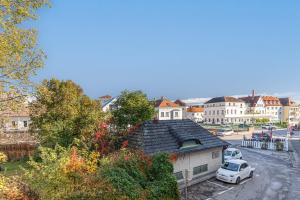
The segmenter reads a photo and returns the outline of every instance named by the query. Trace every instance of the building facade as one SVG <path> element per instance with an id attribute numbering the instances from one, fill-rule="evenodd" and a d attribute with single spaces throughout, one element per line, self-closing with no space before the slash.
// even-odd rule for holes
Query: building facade
<path id="1" fill-rule="evenodd" d="M 204 121 L 204 107 L 198 106 L 191 106 L 186 109 L 186 118 L 198 123 Z"/>
<path id="2" fill-rule="evenodd" d="M 282 105 L 282 109 L 281 120 L 282 122 L 286 122 L 289 126 L 292 126 L 299 125 L 300 121 L 300 106 L 295 101 L 290 98 L 281 98 L 279 99 Z"/>
<path id="3" fill-rule="evenodd" d="M 6 111 L 1 113 L 1 119 L 3 120 L 2 125 L 3 131 L 7 133 L 14 132 L 26 132 L 30 129 L 29 128 L 31 122 L 29 112 L 29 110 L 27 106 L 25 106 L 16 111 Z"/>
<path id="4" fill-rule="evenodd" d="M 182 107 L 175 103 L 163 97 L 162 98 L 156 101 L 155 102 L 155 109 L 157 113 L 157 117 L 155 117 L 159 120 L 179 120 L 183 119 L 183 111 Z"/>
<path id="5" fill-rule="evenodd" d="M 225 96 L 223 97 L 217 97 L 212 99 L 208 101 L 204 104 L 204 122 L 208 124 L 233 124 L 250 123 L 250 117 L 245 115 L 247 109 L 246 104 L 243 100 L 233 97 Z"/>

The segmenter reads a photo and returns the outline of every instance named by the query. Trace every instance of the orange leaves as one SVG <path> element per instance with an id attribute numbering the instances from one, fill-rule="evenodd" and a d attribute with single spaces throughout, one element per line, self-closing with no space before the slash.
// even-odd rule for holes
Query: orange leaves
<path id="1" fill-rule="evenodd" d="M 177 154 L 173 153 L 174 154 L 170 154 L 170 159 L 172 162 L 176 162 L 178 158 Z"/>

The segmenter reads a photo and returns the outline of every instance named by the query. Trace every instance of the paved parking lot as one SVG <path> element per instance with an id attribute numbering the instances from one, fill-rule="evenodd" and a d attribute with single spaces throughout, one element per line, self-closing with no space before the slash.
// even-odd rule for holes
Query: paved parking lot
<path id="1" fill-rule="evenodd" d="M 263 150 L 254 151 L 246 149 L 241 149 L 244 158 L 251 166 L 256 168 L 253 178 L 242 181 L 239 185 L 223 183 L 224 182 L 219 181 L 214 178 L 199 184 L 193 186 L 188 189 L 188 200 L 261 200 L 290 200 L 299 199 L 300 193 L 300 169 L 297 167 L 293 167 L 288 159 L 289 155 L 288 154 L 280 156 L 275 153 L 271 153 L 266 151 L 262 152 Z M 182 200 L 185 200 L 185 195 L 182 191 Z"/>

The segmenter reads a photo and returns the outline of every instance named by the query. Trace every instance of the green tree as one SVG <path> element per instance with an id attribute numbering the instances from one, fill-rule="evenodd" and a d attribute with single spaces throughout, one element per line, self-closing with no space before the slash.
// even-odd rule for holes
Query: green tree
<path id="1" fill-rule="evenodd" d="M 91 138 L 97 130 L 100 123 L 103 119 L 103 115 L 100 101 L 91 99 L 83 93 L 83 91 L 80 87 L 70 80 L 66 81 L 62 81 L 55 79 L 44 80 L 40 86 L 37 89 L 35 96 L 36 100 L 31 103 L 30 107 L 32 123 L 31 127 L 32 132 L 36 132 L 41 144 L 48 147 L 53 147 L 57 144 L 66 147 L 76 142 L 76 139 L 84 143 L 88 143 L 91 139 Z"/>
<path id="2" fill-rule="evenodd" d="M 34 29 L 23 25 L 24 21 L 33 20 L 37 18 L 37 10 L 47 4 L 48 4 L 48 0 L 28 0 L 24 1 L 16 0 L 0 0 L 0 111 L 17 110 L 20 104 L 24 102 L 25 97 L 31 90 L 32 83 L 29 78 L 36 74 L 37 69 L 42 68 L 45 55 L 37 46 L 37 31 Z M 1 123 L 5 120 L 1 118 Z"/>
<path id="3" fill-rule="evenodd" d="M 121 94 L 115 104 L 116 109 L 112 111 L 112 113 L 113 123 L 116 125 L 117 129 L 123 131 L 128 129 L 128 127 L 137 125 L 147 120 L 149 120 L 153 118 L 155 113 L 154 107 L 149 101 L 147 98 L 146 94 L 140 91 L 135 91 L 131 92 L 126 90 L 121 93 Z"/>

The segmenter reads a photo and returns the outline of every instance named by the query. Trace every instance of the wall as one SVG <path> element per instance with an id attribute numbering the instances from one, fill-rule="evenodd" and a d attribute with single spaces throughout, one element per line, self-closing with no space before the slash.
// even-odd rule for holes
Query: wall
<path id="1" fill-rule="evenodd" d="M 215 148 L 207 150 L 180 155 L 174 164 L 174 173 L 182 171 L 184 177 L 185 175 L 185 170 L 188 170 L 188 176 L 194 179 L 190 182 L 190 184 L 194 184 L 198 182 L 202 181 L 215 175 L 215 173 L 220 167 L 222 163 L 222 147 L 218 147 L 220 148 Z M 208 171 L 204 173 L 202 173 L 198 175 L 193 176 L 193 168 L 202 165 L 206 165 L 204 164 L 208 164 Z M 212 152 L 219 152 L 219 157 L 214 159 L 212 157 Z M 179 181 L 180 182 L 184 182 L 184 179 Z"/>
<path id="2" fill-rule="evenodd" d="M 31 124 L 30 117 L 28 116 L 24 116 L 22 117 L 9 117 L 9 118 L 5 124 L 4 127 L 6 132 L 7 131 L 28 131 L 29 127 L 30 122 Z M 13 120 L 16 124 L 15 128 L 12 124 Z M 24 126 L 24 121 L 28 122 L 27 123 L 27 127 Z"/>
<path id="3" fill-rule="evenodd" d="M 1 144 L 0 147 L 0 152 L 4 152 L 8 157 L 9 160 L 18 160 L 31 156 L 33 156 L 35 151 L 37 147 L 37 144 L 32 144 L 23 143 L 19 144 Z"/>
<path id="4" fill-rule="evenodd" d="M 164 108 L 156 108 L 158 120 L 165 120 L 178 119 L 178 120 L 182 119 L 182 108 L 180 107 L 176 108 L 178 107 L 172 108 L 174 107 L 166 107 Z M 175 112 L 178 112 L 178 117 L 175 117 Z M 161 112 L 164 112 L 164 117 L 161 116 Z M 166 112 L 168 112 L 169 113 L 168 117 L 166 116 Z"/>

